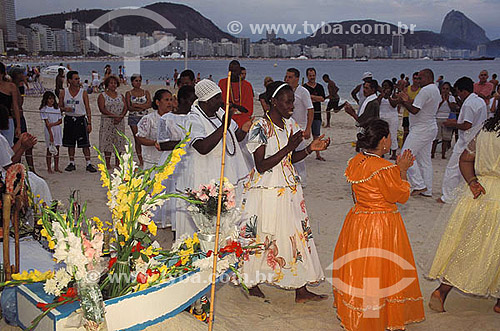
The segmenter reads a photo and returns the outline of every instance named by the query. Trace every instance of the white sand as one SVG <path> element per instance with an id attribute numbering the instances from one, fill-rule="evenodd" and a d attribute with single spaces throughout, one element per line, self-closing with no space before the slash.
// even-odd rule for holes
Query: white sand
<path id="1" fill-rule="evenodd" d="M 326 268 L 332 261 L 334 247 L 346 214 L 353 204 L 349 186 L 343 176 L 347 160 L 356 154 L 351 144 L 355 136 L 354 124 L 351 117 L 342 112 L 332 116 L 333 127 L 322 131 L 333 140 L 329 150 L 323 153 L 327 161 L 323 162 L 315 160 L 313 155 L 307 159 L 308 175 L 308 187 L 304 190 L 316 245 L 323 267 Z M 281 290 L 268 286 L 261 287 L 268 300 L 246 297 L 242 290 L 229 284 L 218 287 L 215 308 L 215 330 L 337 330 L 342 330 L 332 305 L 332 290 L 329 282 L 324 282 L 314 291 L 330 295 L 329 300 L 318 303 L 294 304 L 294 292 Z M 495 303 L 493 299 L 477 298 L 460 294 L 456 291 L 451 292 L 446 303 L 447 312 L 439 314 L 427 309 L 428 298 L 438 284 L 420 277 L 420 284 L 424 299 L 426 318 L 424 322 L 407 326 L 409 330 L 499 330 L 500 315 L 493 312 L 492 308 Z M 46 178 L 55 199 L 66 201 L 71 190 L 78 189 L 80 193 L 80 201 L 88 201 L 88 216 L 98 216 L 102 218 L 109 218 L 110 214 L 105 204 L 106 194 L 99 181 L 99 174 L 92 174 L 85 172 L 85 163 L 81 151 L 77 151 L 77 172 L 49 175 L 46 170 L 44 155 L 45 147 L 42 121 L 37 113 L 26 113 L 29 130 L 40 139 L 35 149 L 37 172 Z M 447 222 L 443 219 L 438 219 L 442 207 L 430 198 L 416 197 L 410 199 L 401 210 L 417 261 L 425 261 L 435 253 L 429 251 L 427 237 L 436 222 Z M 147 330 L 206 330 L 207 326 L 185 312 L 175 317 Z M 447 160 L 441 160 L 439 152 L 433 161 L 434 170 L 434 199 L 439 196 L 442 178 Z M 99 118 L 94 116 L 91 143 L 98 145 Z M 24 109 L 37 110 L 41 98 L 27 98 Z M 93 114 L 99 114 L 96 101 L 97 95 L 91 94 L 91 105 Z M 67 152 L 63 147 L 60 164 L 62 170 L 67 164 Z M 161 242 L 167 242 L 171 234 L 166 230 L 158 236 L 162 236 Z M 6 325 L 0 320 L 0 330 L 19 330 Z M 256 102 L 256 114 L 261 113 L 260 105 Z M 325 271 L 325 275 L 329 277 L 332 271 Z M 147 86 L 152 91 L 156 90 L 154 86 Z M 127 133 L 131 138 L 131 133 L 127 125 Z M 93 152 L 93 163 L 97 162 Z M 424 272 L 419 267 L 420 275 Z M 124 94 L 125 88 L 120 87 Z"/>

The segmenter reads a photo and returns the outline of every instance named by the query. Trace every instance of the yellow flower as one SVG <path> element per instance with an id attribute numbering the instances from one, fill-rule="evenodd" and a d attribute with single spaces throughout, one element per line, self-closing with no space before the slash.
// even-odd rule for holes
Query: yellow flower
<path id="1" fill-rule="evenodd" d="M 51 240 L 51 236 L 49 235 L 47 230 L 44 227 L 40 232 L 42 236 L 46 238 L 46 239 L 50 241 Z"/>
<path id="2" fill-rule="evenodd" d="M 199 244 L 200 242 L 197 234 L 196 231 L 193 235 L 193 243 L 195 244 Z"/>
<path id="3" fill-rule="evenodd" d="M 37 224 L 38 225 L 43 225 L 43 223 L 42 219 L 38 219 Z"/>
<path id="4" fill-rule="evenodd" d="M 150 277 L 148 277 L 148 281 L 146 282 L 151 283 L 152 283 L 158 280 L 160 276 L 160 274 L 152 274 L 152 276 Z"/>
<path id="5" fill-rule="evenodd" d="M 12 274 L 12 279 L 18 281 L 24 281 L 24 280 L 36 282 L 40 282 L 54 277 L 54 275 L 53 271 L 47 271 L 43 273 L 37 270 L 32 271 L 28 272 L 26 270 L 21 273 L 16 274 Z"/>
<path id="6" fill-rule="evenodd" d="M 140 178 L 132 178 L 130 182 L 131 188 L 134 189 L 138 189 L 142 184 L 142 179 Z"/>
<path id="7" fill-rule="evenodd" d="M 55 247 L 55 242 L 51 240 L 50 240 L 48 244 L 49 249 L 54 249 Z"/>
<path id="8" fill-rule="evenodd" d="M 153 256 L 154 255 L 158 255 L 158 253 L 155 253 L 152 246 L 150 246 L 146 249 L 141 250 L 141 253 L 149 257 Z"/>
<path id="9" fill-rule="evenodd" d="M 157 234 L 157 227 L 154 221 L 151 221 L 148 225 L 148 229 L 150 233 L 154 236 L 158 235 Z"/>
<path id="10" fill-rule="evenodd" d="M 149 284 L 147 283 L 143 284 L 139 284 L 136 288 L 136 292 L 141 291 L 149 287 Z"/>
<path id="11" fill-rule="evenodd" d="M 98 231 L 102 232 L 103 230 L 103 222 L 97 217 L 93 217 L 92 220 L 95 224 L 98 230 Z"/>

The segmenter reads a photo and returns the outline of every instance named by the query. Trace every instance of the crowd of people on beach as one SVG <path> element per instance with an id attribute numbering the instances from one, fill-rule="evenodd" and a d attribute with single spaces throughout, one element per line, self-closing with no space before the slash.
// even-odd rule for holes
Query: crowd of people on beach
<path id="1" fill-rule="evenodd" d="M 334 252 L 334 303 L 342 326 L 349 330 L 403 330 L 407 324 L 424 320 L 423 301 L 411 246 L 397 204 L 406 203 L 410 196 L 432 197 L 433 177 L 432 160 L 440 143 L 442 159 L 455 141 L 444 175 L 441 194 L 437 201 L 448 205 L 454 210 L 428 276 L 443 283 L 432 294 L 429 304 L 432 309 L 443 312 L 446 295 L 454 287 L 464 292 L 497 298 L 494 310 L 500 314 L 500 232 L 500 88 L 495 74 L 489 82 L 488 71 L 481 71 L 477 83 L 468 77 L 462 77 L 452 84 L 441 76 L 436 80 L 432 69 L 423 69 L 407 77 L 381 79 L 381 85 L 370 72 L 363 73 L 362 82 L 350 93 L 357 105 L 341 101 L 337 84 L 326 73 L 321 76 L 326 89 L 318 82 L 315 67 L 305 70 L 306 83 L 300 84 L 301 72 L 295 68 L 286 69 L 283 81 L 265 77 L 264 84 L 266 91 L 258 96 L 264 112 L 257 120 L 254 115 L 254 91 L 238 61 L 229 62 L 230 79 L 224 78 L 217 83 L 210 79 L 202 79 L 189 70 L 174 73 L 174 90 L 162 87 L 152 95 L 143 87 L 141 74 L 131 74 L 131 88 L 124 96 L 117 91 L 126 76 L 114 76 L 110 69 L 105 73 L 97 103 L 100 114 L 98 146 L 110 169 L 118 165 L 118 157 L 112 165 L 113 151 L 124 152 L 125 116 L 133 134 L 138 163 L 141 168 L 150 168 L 165 161 L 169 152 L 190 132 L 187 154 L 169 180 L 168 189 L 180 191 L 206 184 L 220 176 L 224 121 L 228 117 L 225 169 L 225 177 L 235 187 L 236 203 L 243 210 L 239 234 L 251 245 L 263 245 L 263 253 L 249 256 L 241 266 L 251 296 L 266 297 L 258 284 L 267 283 L 285 289 L 294 289 L 297 303 L 326 300 L 327 295 L 311 293 L 307 287 L 325 279 L 316 249 L 302 189 L 307 185 L 306 157 L 314 152 L 316 160 L 325 161 L 321 153 L 329 147 L 331 140 L 321 133 L 322 127 L 331 127 L 336 113 L 343 110 L 354 119 L 357 131 L 356 155 L 349 160 L 345 175 L 352 188 L 354 205 L 347 215 Z M 58 155 L 61 146 L 68 148 L 69 162 L 64 171 L 76 171 L 75 148 L 81 148 L 86 161 L 86 172 L 97 172 L 91 161 L 89 133 L 94 129 L 88 93 L 99 92 L 81 83 L 79 73 L 70 70 L 56 80 L 56 92 L 45 92 L 40 103 L 40 115 L 45 127 L 47 171 L 60 172 Z M 0 63 L 0 100 L 1 120 L 2 168 L 19 161 L 24 152 L 29 169 L 34 172 L 32 149 L 37 139 L 28 133 L 22 110 L 22 79 L 11 73 L 12 82 L 7 82 L 5 66 Z M 167 203 L 155 218 L 161 227 L 171 226 L 177 238 L 197 231 L 183 199 Z M 378 278 L 380 288 L 388 287 L 409 276 L 413 281 L 382 297 L 376 297 L 366 285 L 366 278 Z M 405 263 L 405 269 L 394 265 L 394 256 Z M 224 111 L 227 98 L 229 112 Z"/>

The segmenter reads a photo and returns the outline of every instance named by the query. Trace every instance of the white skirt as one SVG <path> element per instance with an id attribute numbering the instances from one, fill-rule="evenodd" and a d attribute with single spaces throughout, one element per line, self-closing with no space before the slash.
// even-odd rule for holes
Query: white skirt
<path id="1" fill-rule="evenodd" d="M 61 125 L 59 125 L 51 127 L 52 134 L 54 139 L 54 145 L 57 146 L 62 146 L 62 132 Z M 49 148 L 50 142 L 50 137 L 49 132 L 46 126 L 45 127 L 45 131 L 44 129 L 46 147 Z"/>

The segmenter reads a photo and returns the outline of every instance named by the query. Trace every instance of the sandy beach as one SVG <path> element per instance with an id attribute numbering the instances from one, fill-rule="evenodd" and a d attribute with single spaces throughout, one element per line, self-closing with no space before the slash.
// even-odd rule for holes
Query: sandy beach
<path id="1" fill-rule="evenodd" d="M 308 185 L 304 192 L 316 245 L 323 268 L 327 268 L 332 262 L 334 248 L 346 214 L 353 205 L 350 186 L 345 180 L 344 172 L 348 159 L 356 154 L 351 144 L 355 137 L 354 120 L 344 112 L 332 115 L 332 128 L 321 130 L 332 139 L 332 144 L 326 152 L 322 153 L 327 162 L 318 161 L 311 157 L 307 158 L 308 176 Z M 215 330 L 342 330 L 333 305 L 332 286 L 327 280 L 312 290 L 316 292 L 330 295 L 327 301 L 302 304 L 294 304 L 294 291 L 286 291 L 267 286 L 260 287 L 268 299 L 248 298 L 241 289 L 230 284 L 219 286 L 216 296 Z M 463 295 L 454 290 L 450 294 L 446 303 L 447 313 L 437 313 L 430 310 L 427 305 L 430 294 L 437 287 L 437 283 L 426 280 L 423 276 L 425 262 L 432 258 L 434 251 L 430 251 L 429 235 L 438 223 L 443 223 L 448 220 L 440 218 L 442 206 L 429 197 L 411 197 L 407 203 L 400 208 L 412 246 L 420 277 L 420 284 L 424 300 L 426 320 L 420 323 L 409 325 L 407 330 L 464 330 L 499 330 L 500 315 L 493 312 L 494 300 Z M 106 205 L 106 192 L 99 181 L 100 175 L 85 172 L 85 162 L 81 151 L 77 150 L 76 171 L 59 174 L 48 174 L 46 170 L 43 125 L 38 112 L 41 97 L 27 97 L 24 106 L 29 131 L 40 139 L 34 150 L 37 173 L 45 178 L 51 189 L 54 198 L 66 202 L 71 190 L 78 190 L 80 202 L 87 202 L 87 215 L 106 219 L 111 217 Z M 207 326 L 185 312 L 146 330 L 206 330 Z M 439 156 L 433 160 L 434 174 L 434 198 L 440 196 L 443 173 L 448 160 L 443 160 Z M 91 143 L 98 145 L 99 113 L 96 101 L 98 94 L 90 94 L 90 101 L 93 113 Z M 160 242 L 165 246 L 170 243 L 171 234 L 170 230 L 160 230 Z M 66 148 L 61 148 L 60 168 L 64 170 L 68 161 Z M 2 319 L 0 323 L 0 330 L 20 330 L 6 325 Z M 263 111 L 256 100 L 254 114 L 261 115 Z M 119 90 L 123 94 L 131 86 L 120 86 Z M 144 86 L 153 93 L 159 86 Z M 97 164 L 96 152 L 92 152 L 92 163 Z M 331 270 L 325 270 L 326 278 L 331 276 Z M 127 125 L 127 136 L 132 137 L 131 131 Z M 44 85 L 53 87 L 53 80 Z M 21 256 L 30 252 L 21 252 Z"/>

